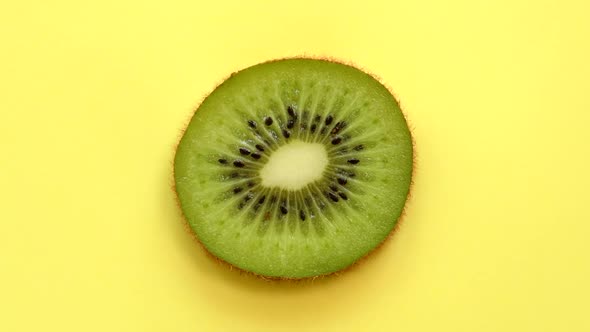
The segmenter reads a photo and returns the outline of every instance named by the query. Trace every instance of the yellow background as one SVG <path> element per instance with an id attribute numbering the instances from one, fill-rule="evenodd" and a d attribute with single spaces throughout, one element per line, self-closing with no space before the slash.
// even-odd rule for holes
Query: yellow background
<path id="1" fill-rule="evenodd" d="M 457 1 L 329 2 L 125 1 L 1 1 L 0 20 L 0 331 L 538 331 L 590 332 L 590 128 L 590 6 L 587 1 Z M 171 188 L 171 162 L 179 135 L 199 101 L 231 72 L 265 60 L 302 54 L 334 57 L 351 62 L 381 77 L 395 92 L 413 126 L 419 156 L 414 191 L 402 228 L 377 254 L 341 277 L 291 284 L 266 282 L 231 271 L 207 258 L 185 230 Z"/>

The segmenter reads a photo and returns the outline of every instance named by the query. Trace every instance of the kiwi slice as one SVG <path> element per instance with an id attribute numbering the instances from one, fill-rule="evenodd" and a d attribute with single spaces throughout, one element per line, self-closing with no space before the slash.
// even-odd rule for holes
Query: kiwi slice
<path id="1" fill-rule="evenodd" d="M 393 229 L 402 212 L 410 189 L 413 167 L 413 146 L 410 130 L 396 100 L 386 88 L 371 76 L 351 66 L 329 61 L 310 59 L 286 59 L 256 65 L 233 74 L 204 100 L 192 118 L 178 146 L 174 163 L 175 186 L 183 213 L 197 237 L 210 253 L 236 267 L 265 277 L 300 278 L 329 274 L 346 268 L 378 246 Z"/>

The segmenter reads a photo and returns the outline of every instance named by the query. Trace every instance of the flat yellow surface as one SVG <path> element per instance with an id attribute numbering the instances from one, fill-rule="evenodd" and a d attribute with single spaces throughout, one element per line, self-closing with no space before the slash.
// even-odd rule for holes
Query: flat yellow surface
<path id="1" fill-rule="evenodd" d="M 194 1 L 110 1 L 3 1 L 0 5 L 0 331 L 506 331 L 590 331 L 590 2 L 576 1 L 369 1 L 319 3 L 315 1 L 260 2 Z M 264 282 L 229 270 L 209 259 L 184 229 L 171 187 L 171 168 L 175 144 L 198 102 L 231 72 L 265 60 L 302 54 L 334 57 L 351 62 L 379 76 L 396 93 L 413 126 L 419 158 L 414 190 L 402 228 L 377 254 L 341 277 L 294 284 Z"/>

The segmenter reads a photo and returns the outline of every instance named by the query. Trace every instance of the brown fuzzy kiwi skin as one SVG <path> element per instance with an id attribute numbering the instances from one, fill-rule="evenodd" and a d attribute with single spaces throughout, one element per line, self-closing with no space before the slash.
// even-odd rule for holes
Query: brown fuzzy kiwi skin
<path id="1" fill-rule="evenodd" d="M 174 172 L 174 156 L 177 152 L 178 146 L 192 118 L 203 101 L 210 93 L 204 96 L 198 104 L 197 108 L 189 118 L 186 124 L 181 130 L 174 151 L 172 158 L 172 171 L 171 186 L 174 193 L 174 198 L 178 207 L 181 211 L 183 226 L 185 230 L 198 246 L 200 246 L 209 258 L 228 269 L 236 272 L 242 275 L 253 276 L 257 279 L 269 282 L 280 282 L 295 283 L 319 279 L 337 277 L 354 269 L 368 261 L 373 256 L 399 231 L 405 218 L 407 213 L 407 209 L 411 202 L 418 161 L 416 149 L 416 142 L 413 133 L 415 128 L 411 125 L 407 115 L 403 110 L 399 101 L 390 87 L 385 84 L 381 78 L 350 62 L 326 56 L 312 56 L 305 54 L 304 55 L 275 59 L 259 63 L 260 64 L 292 59 L 300 59 L 321 60 L 353 67 L 371 76 L 387 89 L 397 102 L 404 116 L 407 125 L 409 129 L 412 142 L 412 157 L 413 163 L 409 189 L 403 209 L 394 227 L 384 239 L 372 250 L 344 269 L 326 274 L 308 277 L 299 278 L 283 277 L 271 277 L 262 275 L 242 269 L 212 254 L 200 240 L 191 227 L 182 210 L 179 198 L 177 193 Z M 213 91 L 220 85 L 239 71 L 232 73 L 224 79 L 211 91 Z"/>

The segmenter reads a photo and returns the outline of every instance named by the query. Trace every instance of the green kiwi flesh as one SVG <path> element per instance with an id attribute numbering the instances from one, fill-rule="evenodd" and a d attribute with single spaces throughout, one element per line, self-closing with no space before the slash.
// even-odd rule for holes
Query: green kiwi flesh
<path id="1" fill-rule="evenodd" d="M 396 100 L 386 88 L 371 76 L 351 66 L 329 61 L 310 59 L 287 59 L 259 64 L 235 73 L 206 97 L 192 118 L 178 146 L 174 162 L 175 186 L 183 213 L 200 242 L 216 257 L 236 267 L 265 277 L 300 278 L 329 274 L 348 267 L 377 247 L 393 229 L 401 215 L 410 189 L 413 167 L 413 145 L 409 128 Z"/>

